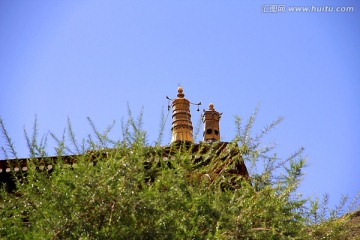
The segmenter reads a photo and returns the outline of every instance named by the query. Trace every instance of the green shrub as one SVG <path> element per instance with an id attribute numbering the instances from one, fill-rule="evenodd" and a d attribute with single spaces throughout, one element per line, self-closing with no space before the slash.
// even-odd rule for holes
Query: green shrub
<path id="1" fill-rule="evenodd" d="M 0 196 L 0 237 L 8 239 L 341 239 L 346 236 L 346 218 L 337 219 L 337 212 L 323 209 L 327 201 L 320 205 L 318 200 L 303 199 L 296 193 L 305 165 L 305 160 L 302 156 L 302 148 L 285 160 L 278 159 L 274 153 L 274 146 L 261 144 L 262 137 L 282 120 L 275 121 L 254 137 L 249 134 L 257 113 L 253 114 L 245 125 L 241 126 L 241 119 L 236 116 L 237 135 L 225 151 L 231 151 L 238 148 L 240 152 L 236 157 L 220 161 L 212 152 L 203 153 L 204 158 L 210 159 L 207 165 L 199 166 L 193 161 L 192 152 L 180 147 L 169 160 L 161 159 L 161 147 L 150 147 L 146 145 L 145 132 L 141 126 L 142 114 L 135 120 L 129 110 L 129 119 L 123 125 L 123 139 L 119 141 L 109 140 L 108 134 L 113 124 L 101 134 L 89 118 L 94 133 L 79 146 L 69 120 L 67 132 L 71 145 L 66 145 L 65 136 L 59 138 L 52 135 L 58 145 L 56 149 L 58 156 L 52 172 L 38 170 L 35 157 L 46 157 L 46 140 L 37 142 L 37 123 L 34 124 L 34 133 L 30 138 L 26 132 L 26 138 L 33 161 L 28 161 L 28 170 L 25 178 L 17 178 L 17 190 L 12 193 L 2 190 Z M 226 173 L 236 162 L 245 160 L 250 172 L 250 178 L 238 177 Z M 16 158 L 16 152 L 2 120 L 0 119 L 2 129 L 7 145 L 3 148 L 4 152 Z M 70 153 L 78 153 L 75 164 L 67 165 L 63 156 Z M 107 154 L 95 154 L 102 151 Z M 327 210 L 331 216 L 326 216 Z"/>

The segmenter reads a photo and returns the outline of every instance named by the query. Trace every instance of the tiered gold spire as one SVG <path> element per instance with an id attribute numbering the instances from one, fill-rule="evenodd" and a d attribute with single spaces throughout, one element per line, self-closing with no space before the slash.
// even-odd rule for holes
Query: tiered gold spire
<path id="1" fill-rule="evenodd" d="M 193 142 L 193 128 L 191 120 L 190 107 L 190 101 L 184 98 L 183 90 L 182 87 L 179 87 L 178 90 L 177 98 L 172 101 L 172 110 L 173 108 L 172 117 L 172 136 L 171 143 L 176 142 L 182 141 Z"/>
<path id="2" fill-rule="evenodd" d="M 204 128 L 203 139 L 205 142 L 209 142 L 220 141 L 220 132 L 219 123 L 221 116 L 222 113 L 217 112 L 214 108 L 214 107 L 213 103 L 209 104 L 209 110 L 204 111 L 203 116 Z"/>

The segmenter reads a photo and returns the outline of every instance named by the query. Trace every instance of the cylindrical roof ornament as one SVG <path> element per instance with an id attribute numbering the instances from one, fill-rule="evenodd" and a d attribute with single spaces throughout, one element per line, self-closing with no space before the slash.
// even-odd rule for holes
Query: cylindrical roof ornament
<path id="1" fill-rule="evenodd" d="M 209 110 L 204 110 L 203 117 L 204 126 L 203 141 L 208 142 L 220 141 L 220 132 L 219 123 L 222 113 L 217 112 L 214 108 L 214 107 L 213 103 L 209 104 Z"/>
<path id="2" fill-rule="evenodd" d="M 184 95 L 182 87 L 179 87 L 178 90 L 177 98 L 173 100 L 167 97 L 170 100 L 172 100 L 172 136 L 171 143 L 183 141 L 194 142 L 193 137 L 193 128 L 191 120 L 190 108 L 190 104 L 192 104 L 188 99 L 184 98 Z M 195 104 L 200 105 L 201 103 Z"/>
<path id="3" fill-rule="evenodd" d="M 184 98 L 183 90 L 182 87 L 179 87 L 178 90 L 177 98 L 173 100 L 172 105 L 172 129 L 171 127 L 172 132 L 172 136 L 171 143 L 180 141 L 184 141 L 193 142 L 193 128 L 191 120 L 190 107 L 190 101 Z"/>

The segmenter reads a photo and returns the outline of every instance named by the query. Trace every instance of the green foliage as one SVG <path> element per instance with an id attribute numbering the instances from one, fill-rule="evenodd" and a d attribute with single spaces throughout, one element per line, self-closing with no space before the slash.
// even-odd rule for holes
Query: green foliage
<path id="1" fill-rule="evenodd" d="M 6 129 L 5 125 L 1 117 L 0 118 L 0 129 L 1 127 L 2 134 L 4 138 L 6 143 L 6 147 L 2 146 L 1 147 L 3 153 L 6 158 L 6 159 L 10 158 L 8 154 L 8 152 L 10 152 L 12 157 L 16 159 L 17 159 L 17 154 L 15 150 L 14 144 Z"/>
<path id="2" fill-rule="evenodd" d="M 118 141 L 110 140 L 108 135 L 114 124 L 112 124 L 102 132 L 98 131 L 92 120 L 88 119 L 93 132 L 81 145 L 77 142 L 69 119 L 67 129 L 61 138 L 49 133 L 57 144 L 56 151 L 58 156 L 51 173 L 39 170 L 39 164 L 34 157 L 45 157 L 46 138 L 37 141 L 37 122 L 35 122 L 31 138 L 25 130 L 26 139 L 33 161 L 29 161 L 26 177 L 16 177 L 17 190 L 11 194 L 2 189 L 0 196 L 0 237 L 10 239 L 342 239 L 346 234 L 346 218 L 337 219 L 345 203 L 345 198 L 337 210 L 332 211 L 326 208 L 327 196 L 323 201 L 302 199 L 296 192 L 302 176 L 306 161 L 302 156 L 303 149 L 298 150 L 288 158 L 281 160 L 273 152 L 275 145 L 262 145 L 262 138 L 279 123 L 281 119 L 275 121 L 252 138 L 251 129 L 256 117 L 257 110 L 243 127 L 240 118 L 236 116 L 237 137 L 228 145 L 224 152 L 241 151 L 235 156 L 221 160 L 211 151 L 201 154 L 210 162 L 201 166 L 194 162 L 191 150 L 179 147 L 171 159 L 162 157 L 162 147 L 146 147 L 146 134 L 142 127 L 142 113 L 135 119 L 129 109 L 129 119 L 122 121 L 123 139 Z M 235 176 L 228 173 L 238 162 L 244 160 L 249 165 L 250 178 Z M 3 123 L 0 119 L 3 134 L 7 144 L 3 151 L 16 156 L 13 145 Z M 77 153 L 76 163 L 72 165 L 67 164 L 64 155 Z M 161 141 L 162 133 L 160 133 L 157 146 Z M 71 145 L 66 144 L 66 135 Z"/>

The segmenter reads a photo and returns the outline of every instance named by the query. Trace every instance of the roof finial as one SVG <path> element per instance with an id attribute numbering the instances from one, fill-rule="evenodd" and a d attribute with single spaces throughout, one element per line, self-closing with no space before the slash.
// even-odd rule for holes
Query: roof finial
<path id="1" fill-rule="evenodd" d="M 178 87 L 178 92 L 177 97 L 182 98 L 186 95 L 183 94 L 183 90 L 181 86 Z"/>
<path id="2" fill-rule="evenodd" d="M 215 104 L 211 103 L 209 105 L 209 110 L 214 111 L 214 105 Z"/>
<path id="3" fill-rule="evenodd" d="M 206 142 L 211 142 L 220 141 L 220 130 L 219 123 L 222 113 L 217 112 L 214 108 L 214 104 L 210 103 L 209 106 L 209 110 L 204 110 L 203 117 L 204 127 L 203 140 Z"/>
<path id="4" fill-rule="evenodd" d="M 179 98 L 173 99 L 173 100 L 167 97 L 170 100 L 172 100 L 172 106 L 173 110 L 172 115 L 172 137 L 171 142 L 177 142 L 182 141 L 193 142 L 193 138 L 192 134 L 193 129 L 191 120 L 190 107 L 190 102 L 188 99 L 184 98 L 183 90 L 181 86 L 178 87 L 178 92 L 177 97 Z"/>

